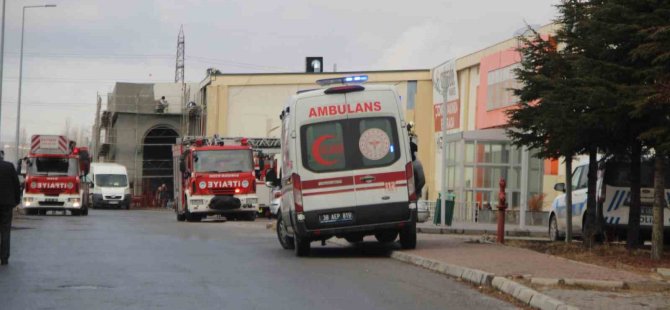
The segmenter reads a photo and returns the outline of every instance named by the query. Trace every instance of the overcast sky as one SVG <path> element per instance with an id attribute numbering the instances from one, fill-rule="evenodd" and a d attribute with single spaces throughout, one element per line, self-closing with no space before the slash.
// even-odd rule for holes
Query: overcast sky
<path id="1" fill-rule="evenodd" d="M 241 72 L 303 72 L 305 56 L 323 56 L 326 71 L 331 71 L 334 63 L 340 71 L 415 69 L 431 68 L 448 59 L 461 56 L 509 38 L 526 24 L 545 25 L 555 18 L 557 0 L 420 0 L 416 1 L 348 0 L 331 1 L 303 0 L 261 1 L 253 0 L 7 0 L 6 33 L 1 125 L 3 138 L 13 140 L 15 129 L 22 5 L 57 4 L 56 8 L 27 9 L 25 25 L 22 124 L 28 135 L 40 133 L 62 133 L 67 117 L 73 126 L 85 126 L 89 131 L 94 119 L 96 93 L 104 94 L 111 91 L 115 81 L 140 82 L 170 82 L 174 80 L 176 46 L 178 29 L 183 23 L 186 36 L 186 81 L 199 82 L 205 77 L 205 68 L 214 67 L 226 73 Z"/>

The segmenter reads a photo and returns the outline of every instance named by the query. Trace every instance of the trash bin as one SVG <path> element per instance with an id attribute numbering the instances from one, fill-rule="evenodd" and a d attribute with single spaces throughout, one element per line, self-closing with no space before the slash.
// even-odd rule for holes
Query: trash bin
<path id="1" fill-rule="evenodd" d="M 445 211 L 445 223 L 448 227 L 452 225 L 454 211 L 455 201 L 455 195 L 452 193 L 448 193 L 446 198 L 445 205 L 446 206 Z M 438 197 L 434 213 L 433 222 L 436 226 L 437 225 L 441 224 L 441 192 Z"/>

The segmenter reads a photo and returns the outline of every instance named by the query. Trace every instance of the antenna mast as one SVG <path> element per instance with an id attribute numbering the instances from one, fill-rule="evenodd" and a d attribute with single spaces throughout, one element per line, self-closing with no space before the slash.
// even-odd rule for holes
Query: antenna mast
<path id="1" fill-rule="evenodd" d="M 185 56 L 185 38 L 183 30 L 183 25 L 181 25 L 180 30 L 178 36 L 177 49 L 176 58 L 175 79 L 175 83 L 184 83 L 184 78 Z"/>

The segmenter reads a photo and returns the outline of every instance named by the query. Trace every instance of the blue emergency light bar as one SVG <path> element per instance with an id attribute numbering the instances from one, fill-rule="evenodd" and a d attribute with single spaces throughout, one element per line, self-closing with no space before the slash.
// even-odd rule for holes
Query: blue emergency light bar
<path id="1" fill-rule="evenodd" d="M 367 75 L 358 75 L 356 76 L 351 76 L 335 78 L 317 80 L 316 82 L 317 84 L 322 86 L 326 86 L 334 84 L 349 84 L 364 83 L 369 80 Z"/>

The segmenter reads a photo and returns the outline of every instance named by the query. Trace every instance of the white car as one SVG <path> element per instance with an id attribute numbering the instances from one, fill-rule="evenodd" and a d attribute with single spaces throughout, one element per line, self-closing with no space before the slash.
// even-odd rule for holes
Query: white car
<path id="1" fill-rule="evenodd" d="M 277 197 L 272 200 L 270 204 L 270 211 L 273 216 L 277 216 L 277 213 L 281 205 L 281 197 Z"/>

